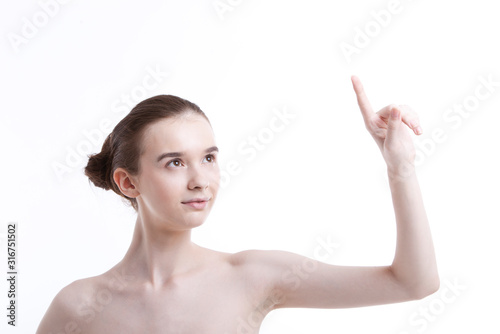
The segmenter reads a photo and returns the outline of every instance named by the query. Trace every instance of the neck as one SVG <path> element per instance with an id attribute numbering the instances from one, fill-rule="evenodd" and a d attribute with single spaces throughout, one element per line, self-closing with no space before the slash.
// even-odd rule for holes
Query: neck
<path id="1" fill-rule="evenodd" d="M 170 281 L 176 276 L 184 273 L 195 267 L 199 259 L 200 247 L 191 242 L 191 230 L 174 231 L 158 230 L 145 223 L 139 213 L 136 223 L 132 241 L 130 246 L 121 264 L 129 266 L 134 270 L 142 281 L 154 288 L 158 288 L 164 285 Z"/>

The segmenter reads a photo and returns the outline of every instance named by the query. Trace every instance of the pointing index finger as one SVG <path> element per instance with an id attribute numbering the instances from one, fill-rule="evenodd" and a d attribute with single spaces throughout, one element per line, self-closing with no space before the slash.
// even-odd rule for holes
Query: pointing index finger
<path id="1" fill-rule="evenodd" d="M 357 102 L 365 120 L 368 120 L 373 113 L 373 110 L 369 101 L 364 91 L 364 89 L 359 78 L 353 75 L 351 78 L 352 84 L 357 97 Z"/>

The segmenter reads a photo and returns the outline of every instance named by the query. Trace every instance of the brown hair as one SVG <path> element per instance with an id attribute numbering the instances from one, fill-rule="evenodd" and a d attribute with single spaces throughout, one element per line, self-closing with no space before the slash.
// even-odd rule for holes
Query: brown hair
<path id="1" fill-rule="evenodd" d="M 127 116 L 121 120 L 107 137 L 104 142 L 100 153 L 88 155 L 89 160 L 87 165 L 84 170 L 84 173 L 95 186 L 108 190 L 110 189 L 130 202 L 131 206 L 138 212 L 137 199 L 124 196 L 114 181 L 113 176 L 114 171 L 119 167 L 123 168 L 132 175 L 139 175 L 139 159 L 144 150 L 142 143 L 145 130 L 147 126 L 163 119 L 190 113 L 200 114 L 210 123 L 207 117 L 204 113 L 196 104 L 176 96 L 170 95 L 159 95 L 147 99 L 141 102 L 134 107 Z"/>

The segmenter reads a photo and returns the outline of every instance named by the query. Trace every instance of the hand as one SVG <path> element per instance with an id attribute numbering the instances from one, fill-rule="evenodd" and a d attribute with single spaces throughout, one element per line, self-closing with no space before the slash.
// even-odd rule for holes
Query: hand
<path id="1" fill-rule="evenodd" d="M 363 116 L 366 128 L 373 137 L 379 148 L 388 167 L 389 172 L 399 176 L 404 176 L 413 171 L 416 152 L 410 134 L 403 124 L 404 123 L 418 135 L 422 134 L 418 115 L 408 106 L 391 104 L 374 113 L 366 95 L 360 80 L 355 76 L 351 77 L 354 90 L 356 94 L 359 107 Z M 392 113 L 396 117 L 391 117 Z"/>

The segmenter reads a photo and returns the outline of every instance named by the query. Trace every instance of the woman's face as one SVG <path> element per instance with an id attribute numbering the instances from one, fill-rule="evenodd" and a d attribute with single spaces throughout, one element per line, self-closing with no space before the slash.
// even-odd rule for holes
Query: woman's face
<path id="1" fill-rule="evenodd" d="M 140 172 L 136 179 L 136 187 L 140 194 L 137 199 L 141 216 L 170 230 L 185 230 L 201 225 L 209 214 L 217 195 L 220 181 L 220 172 L 217 160 L 218 153 L 212 128 L 206 119 L 198 114 L 187 113 L 180 116 L 166 119 L 156 122 L 147 128 L 143 139 L 144 151 L 140 159 Z M 194 200 L 200 200 L 201 202 L 190 202 Z"/>

